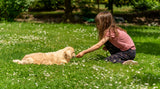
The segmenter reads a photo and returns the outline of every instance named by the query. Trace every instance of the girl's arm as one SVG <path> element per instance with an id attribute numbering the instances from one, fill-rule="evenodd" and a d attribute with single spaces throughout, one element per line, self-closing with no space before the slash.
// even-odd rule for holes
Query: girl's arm
<path id="1" fill-rule="evenodd" d="M 83 56 L 83 55 L 87 53 L 92 52 L 98 49 L 103 45 L 105 44 L 105 41 L 106 43 L 109 39 L 109 37 L 105 37 L 103 38 L 96 44 L 89 48 L 85 50 L 84 50 L 76 55 L 77 58 L 79 58 Z"/>

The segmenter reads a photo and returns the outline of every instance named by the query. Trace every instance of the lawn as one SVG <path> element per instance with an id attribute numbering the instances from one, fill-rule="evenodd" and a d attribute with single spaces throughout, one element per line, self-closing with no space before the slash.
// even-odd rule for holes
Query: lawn
<path id="1" fill-rule="evenodd" d="M 137 52 L 135 60 L 139 62 L 139 65 L 130 65 L 114 64 L 103 60 L 110 53 L 105 52 L 101 49 L 91 53 L 87 54 L 81 58 L 75 58 L 71 59 L 70 63 L 63 65 L 33 65 L 35 64 L 27 65 L 19 65 L 12 62 L 12 60 L 17 59 L 22 59 L 25 54 L 36 52 L 49 52 L 58 50 L 63 48 L 67 46 L 71 46 L 75 48 L 76 54 L 84 49 L 88 48 L 94 44 L 98 41 L 97 37 L 97 33 L 96 29 L 94 25 L 72 24 L 47 24 L 29 23 L 7 22 L 1 22 L 0 25 L 0 88 L 3 89 L 98 89 L 96 88 L 103 89 L 159 89 L 160 87 L 160 35 L 160 27 L 136 26 L 120 26 L 127 30 L 128 34 L 132 37 L 135 43 L 137 50 Z"/>

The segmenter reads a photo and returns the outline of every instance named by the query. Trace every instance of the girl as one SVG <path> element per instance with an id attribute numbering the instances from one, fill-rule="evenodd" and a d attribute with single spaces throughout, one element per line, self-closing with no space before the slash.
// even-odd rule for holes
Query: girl
<path id="1" fill-rule="evenodd" d="M 109 61 L 114 63 L 131 64 L 138 64 L 138 62 L 132 60 L 135 58 L 136 53 L 136 49 L 133 41 L 130 36 L 129 36 L 125 30 L 115 25 L 117 24 L 114 23 L 114 19 L 111 13 L 106 11 L 104 12 L 100 12 L 95 18 L 95 20 L 99 35 L 99 42 L 91 47 L 85 50 L 84 50 L 76 55 L 77 58 L 83 57 L 84 54 L 94 51 L 98 49 L 103 45 L 104 45 L 103 49 L 110 52 L 111 56 L 110 56 L 106 58 L 105 57 L 105 61 Z"/>

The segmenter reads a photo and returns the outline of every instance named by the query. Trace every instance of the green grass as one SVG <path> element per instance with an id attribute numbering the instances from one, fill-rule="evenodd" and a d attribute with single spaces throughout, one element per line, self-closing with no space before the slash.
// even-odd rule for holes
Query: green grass
<path id="1" fill-rule="evenodd" d="M 106 57 L 106 53 L 101 49 L 91 53 L 87 54 L 81 58 L 73 58 L 68 64 L 62 65 L 33 65 L 35 64 L 27 65 L 19 65 L 12 62 L 13 59 L 22 59 L 25 54 L 36 52 L 46 52 L 55 51 L 63 48 L 67 46 L 71 46 L 75 48 L 76 54 L 81 51 L 91 46 L 97 42 L 97 32 L 95 26 L 90 25 L 70 24 L 45 24 L 27 23 L 9 22 L 4 23 L 0 23 L 0 84 L 0 88 L 3 89 L 65 89 L 97 89 L 95 88 L 104 89 L 144 89 L 160 88 L 160 49 L 160 27 L 136 26 L 121 26 L 128 31 L 128 33 L 133 39 L 136 45 L 137 50 L 137 54 L 135 60 L 139 62 L 139 65 L 130 65 L 115 64 L 108 62 L 102 61 Z"/>

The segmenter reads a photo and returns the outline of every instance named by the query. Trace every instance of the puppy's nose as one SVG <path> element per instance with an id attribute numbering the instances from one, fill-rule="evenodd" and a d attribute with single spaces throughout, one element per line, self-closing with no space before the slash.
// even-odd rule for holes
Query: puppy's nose
<path id="1" fill-rule="evenodd" d="M 74 54 L 73 57 L 74 58 L 77 56 Z"/>

